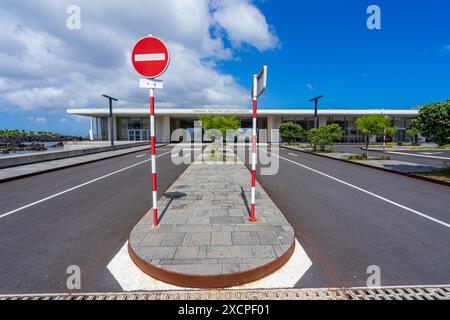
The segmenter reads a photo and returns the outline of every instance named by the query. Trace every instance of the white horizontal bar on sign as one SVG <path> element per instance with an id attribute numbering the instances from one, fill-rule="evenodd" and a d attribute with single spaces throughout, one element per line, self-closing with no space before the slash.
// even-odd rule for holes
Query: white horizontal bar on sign
<path id="1" fill-rule="evenodd" d="M 166 59 L 166 57 L 165 53 L 159 53 L 155 54 L 136 54 L 135 56 L 135 60 L 136 62 L 155 61 L 162 61 Z"/>

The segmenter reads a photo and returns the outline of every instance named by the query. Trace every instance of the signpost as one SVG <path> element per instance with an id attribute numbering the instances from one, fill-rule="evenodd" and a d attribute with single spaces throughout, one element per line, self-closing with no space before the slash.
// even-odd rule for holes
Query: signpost
<path id="1" fill-rule="evenodd" d="M 154 98 L 154 93 L 155 89 L 163 89 L 163 81 L 154 79 L 160 76 L 166 71 L 170 61 L 169 50 L 162 40 L 151 35 L 150 36 L 140 39 L 132 51 L 132 63 L 135 69 L 143 78 L 140 79 L 140 87 L 143 88 L 149 89 L 150 97 L 150 107 L 151 157 L 152 179 L 153 222 L 153 226 L 158 228 L 157 188 L 156 171 L 156 154 L 155 127 Z"/>
<path id="2" fill-rule="evenodd" d="M 253 119 L 252 142 L 252 177 L 251 200 L 251 216 L 249 220 L 252 222 L 256 222 L 255 211 L 256 187 L 256 175 L 257 153 L 257 99 L 265 92 L 267 85 L 267 66 L 264 66 L 258 74 L 253 76 L 253 82 L 251 94 L 252 94 L 253 106 Z"/>

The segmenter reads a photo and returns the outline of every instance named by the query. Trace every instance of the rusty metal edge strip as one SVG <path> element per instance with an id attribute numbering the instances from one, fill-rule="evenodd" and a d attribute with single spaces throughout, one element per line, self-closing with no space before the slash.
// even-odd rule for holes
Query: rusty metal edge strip
<path id="1" fill-rule="evenodd" d="M 283 266 L 290 258 L 294 252 L 295 246 L 295 239 L 290 248 L 280 257 L 260 267 L 241 272 L 224 275 L 202 276 L 181 274 L 161 269 L 147 262 L 138 256 L 131 247 L 130 242 L 128 242 L 128 251 L 131 258 L 138 268 L 148 275 L 158 280 L 168 283 L 187 288 L 216 289 L 221 289 L 240 285 L 259 280 L 273 273 Z"/>

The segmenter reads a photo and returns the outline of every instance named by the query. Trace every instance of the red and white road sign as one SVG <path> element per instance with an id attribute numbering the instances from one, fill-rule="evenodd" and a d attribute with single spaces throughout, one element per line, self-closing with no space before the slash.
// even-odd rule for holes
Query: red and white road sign
<path id="1" fill-rule="evenodd" d="M 141 76 L 153 79 L 162 75 L 166 70 L 169 64 L 170 60 L 168 48 L 163 41 L 158 38 L 152 36 L 148 36 L 140 40 L 135 46 L 132 52 L 132 62 L 135 69 Z"/>
<path id="2" fill-rule="evenodd" d="M 158 228 L 159 220 L 158 222 L 157 190 L 157 171 L 156 164 L 155 115 L 155 104 L 154 93 L 155 89 L 163 89 L 163 82 L 160 80 L 150 80 L 158 77 L 165 72 L 169 64 L 169 52 L 163 41 L 150 35 L 138 41 L 132 52 L 132 62 L 135 69 L 145 79 L 140 79 L 140 87 L 149 89 L 150 99 L 150 125 L 151 157 L 152 185 L 153 219 L 153 226 Z"/>

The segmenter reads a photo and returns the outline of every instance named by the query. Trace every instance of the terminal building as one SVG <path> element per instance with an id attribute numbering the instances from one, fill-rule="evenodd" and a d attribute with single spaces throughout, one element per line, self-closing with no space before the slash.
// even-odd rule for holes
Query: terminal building
<path id="1" fill-rule="evenodd" d="M 402 142 L 410 140 L 406 133 L 410 126 L 411 122 L 418 114 L 418 110 L 411 110 L 375 109 L 371 110 L 332 109 L 328 110 L 319 110 L 318 115 L 319 126 L 331 124 L 338 124 L 343 128 L 345 135 L 339 142 L 348 143 L 360 143 L 364 141 L 364 136 L 356 127 L 356 119 L 364 115 L 375 114 L 383 114 L 392 118 L 394 126 L 398 128 L 396 141 Z M 172 133 L 179 128 L 193 130 L 195 121 L 204 115 L 233 115 L 241 119 L 242 129 L 252 128 L 252 111 L 248 109 L 239 110 L 223 109 L 155 109 L 156 142 L 160 143 L 177 142 L 172 140 Z M 149 109 L 124 109 L 116 108 L 113 113 L 113 136 L 116 141 L 140 141 L 149 140 L 150 133 L 149 126 Z M 282 123 L 291 121 L 300 125 L 306 130 L 312 129 L 314 125 L 314 110 L 290 109 L 286 110 L 276 109 L 260 109 L 258 113 L 258 129 L 278 129 Z M 105 141 L 109 140 L 109 109 L 105 108 L 93 109 L 68 109 L 67 112 L 72 115 L 85 116 L 90 118 L 90 136 L 91 140 Z M 278 142 L 272 140 L 269 133 L 266 142 Z M 373 137 L 374 140 L 381 141 L 381 137 Z"/>

